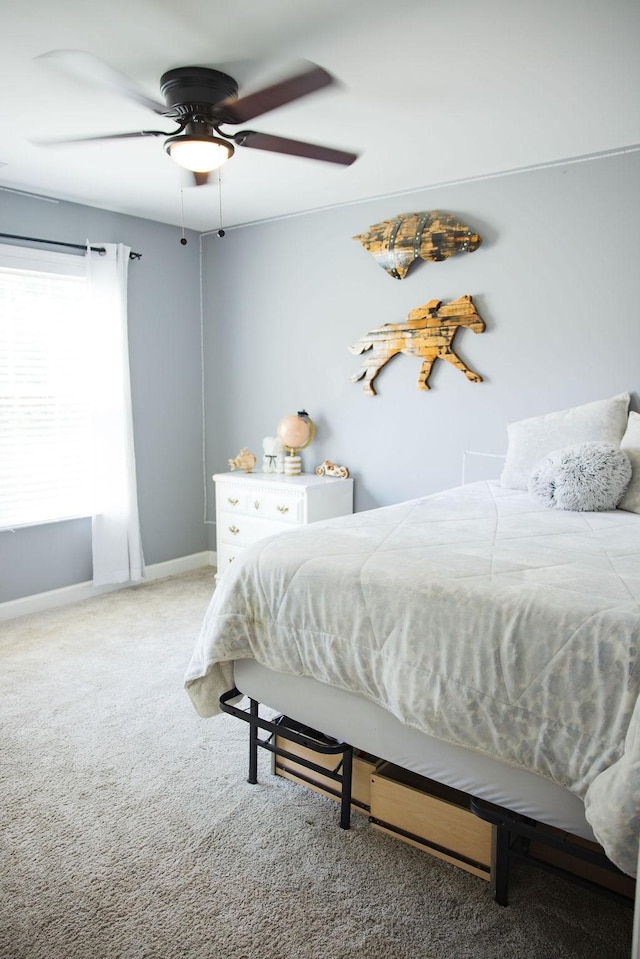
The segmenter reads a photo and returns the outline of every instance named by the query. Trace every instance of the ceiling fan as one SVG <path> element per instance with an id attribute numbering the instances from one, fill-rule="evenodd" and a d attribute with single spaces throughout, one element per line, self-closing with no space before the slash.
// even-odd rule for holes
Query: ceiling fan
<path id="1" fill-rule="evenodd" d="M 191 172 L 196 186 L 206 185 L 210 174 L 234 154 L 234 145 L 349 166 L 357 159 L 357 154 L 329 147 L 245 129 L 235 132 L 221 131 L 220 126 L 243 124 L 271 110 L 284 105 L 334 83 L 332 75 L 318 65 L 308 62 L 298 72 L 248 95 L 238 98 L 238 84 L 234 78 L 216 69 L 193 66 L 174 68 L 163 74 L 160 81 L 160 91 L 165 100 L 164 104 L 149 97 L 126 76 L 102 61 L 82 51 L 53 50 L 37 58 L 56 61 L 68 72 L 100 84 L 144 106 L 178 125 L 173 131 L 147 130 L 65 139 L 37 141 L 45 145 L 148 137 L 165 137 L 164 148 L 174 161 Z"/>

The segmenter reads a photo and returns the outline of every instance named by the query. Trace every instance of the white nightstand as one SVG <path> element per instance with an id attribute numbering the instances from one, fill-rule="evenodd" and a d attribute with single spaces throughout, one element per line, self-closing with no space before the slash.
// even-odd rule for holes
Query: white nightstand
<path id="1" fill-rule="evenodd" d="M 213 475 L 216 494 L 216 522 L 217 576 L 222 575 L 230 563 L 249 545 L 264 537 L 297 526 L 353 513 L 353 480 L 307 474 L 288 476 L 281 474 L 228 472 Z"/>

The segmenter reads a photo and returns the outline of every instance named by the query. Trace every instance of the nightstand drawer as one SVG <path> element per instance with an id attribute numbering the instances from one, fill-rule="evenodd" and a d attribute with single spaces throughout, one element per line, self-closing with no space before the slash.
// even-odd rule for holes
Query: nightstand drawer
<path id="1" fill-rule="evenodd" d="M 229 487 L 223 488 L 218 491 L 219 503 L 219 508 L 225 511 L 229 511 L 237 513 L 244 513 L 247 511 L 246 504 L 247 499 L 246 492 Z"/>
<path id="2" fill-rule="evenodd" d="M 217 551 L 217 561 L 219 573 L 222 573 L 236 559 L 244 552 L 244 547 L 227 544 L 221 544 Z"/>
<path id="3" fill-rule="evenodd" d="M 254 495 L 247 495 L 247 513 L 261 518 L 289 524 L 297 524 L 302 522 L 303 502 L 301 497 L 292 495 L 286 491 L 279 494 L 267 494 L 258 492 Z"/>
<path id="4" fill-rule="evenodd" d="M 283 531 L 287 527 L 280 522 L 261 519 L 243 514 L 237 514 L 232 512 L 222 511 L 219 516 L 218 536 L 221 542 L 235 546 L 247 546 L 267 536 Z"/>

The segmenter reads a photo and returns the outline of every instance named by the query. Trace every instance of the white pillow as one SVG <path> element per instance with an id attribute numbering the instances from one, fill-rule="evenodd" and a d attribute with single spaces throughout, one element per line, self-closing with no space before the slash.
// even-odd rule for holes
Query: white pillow
<path id="1" fill-rule="evenodd" d="M 621 447 L 630 459 L 632 470 L 632 479 L 620 503 L 619 508 L 640 514 L 640 414 L 632 411 L 629 415 L 627 428 L 621 442 Z"/>
<path id="2" fill-rule="evenodd" d="M 577 511 L 597 511 L 612 510 L 617 507 L 631 478 L 631 463 L 626 453 L 616 446 L 604 443 L 590 442 L 554 451 L 537 464 L 531 475 L 528 486 L 530 494 L 548 508 Z"/>
<path id="3" fill-rule="evenodd" d="M 511 423 L 507 425 L 508 445 L 505 464 L 501 477 L 502 487 L 526 490 L 532 470 L 539 461 L 553 451 L 584 442 L 603 442 L 619 447 L 626 428 L 630 395 L 625 392 L 606 400 L 596 401 L 576 407 Z"/>

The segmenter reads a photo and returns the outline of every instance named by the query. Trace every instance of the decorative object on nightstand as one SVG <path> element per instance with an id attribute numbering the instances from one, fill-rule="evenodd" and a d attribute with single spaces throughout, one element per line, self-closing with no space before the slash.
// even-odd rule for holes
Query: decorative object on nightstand
<path id="1" fill-rule="evenodd" d="M 353 480 L 309 474 L 302 475 L 222 473 L 213 476 L 216 494 L 216 525 L 217 577 L 221 576 L 232 561 L 240 555 L 245 548 L 264 537 L 310 523 L 353 513 Z"/>
<path id="2" fill-rule="evenodd" d="M 228 460 L 228 464 L 231 470 L 240 469 L 248 473 L 252 472 L 257 461 L 256 457 L 252 452 L 251 454 L 245 446 L 236 457 Z"/>
<path id="3" fill-rule="evenodd" d="M 340 466 L 326 459 L 323 463 L 316 468 L 315 473 L 321 476 L 331 476 L 341 478 L 349 478 L 349 469 L 345 466 Z"/>
<path id="4" fill-rule="evenodd" d="M 263 442 L 263 450 L 262 473 L 284 473 L 284 459 L 285 461 L 284 447 L 281 441 L 278 437 L 264 437 Z"/>
<path id="5" fill-rule="evenodd" d="M 277 429 L 278 436 L 289 455 L 285 457 L 284 471 L 286 475 L 292 476 L 301 474 L 301 461 L 300 452 L 309 446 L 315 435 L 315 425 L 306 411 L 302 410 L 297 413 L 283 417 L 278 424 Z"/>

